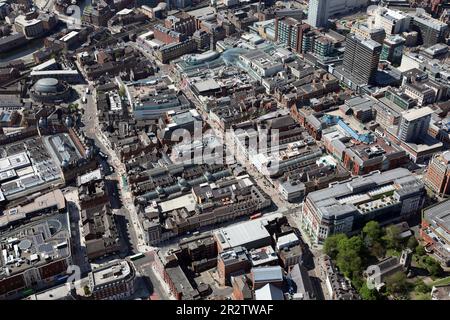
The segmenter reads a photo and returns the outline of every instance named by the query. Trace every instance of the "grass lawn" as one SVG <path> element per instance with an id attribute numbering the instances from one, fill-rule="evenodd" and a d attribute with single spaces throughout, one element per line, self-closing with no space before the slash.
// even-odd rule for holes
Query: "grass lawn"
<path id="1" fill-rule="evenodd" d="M 390 257 L 394 256 L 399 257 L 401 256 L 401 252 L 398 251 L 394 249 L 388 249 L 386 252 L 386 257 Z"/>
<path id="2" fill-rule="evenodd" d="M 410 295 L 411 300 L 431 300 L 431 294 L 429 293 L 420 293 L 413 291 Z"/>
<path id="3" fill-rule="evenodd" d="M 448 276 L 448 277 L 440 279 L 439 279 L 435 281 L 431 284 L 432 286 L 441 285 L 450 285 L 450 276 Z"/>

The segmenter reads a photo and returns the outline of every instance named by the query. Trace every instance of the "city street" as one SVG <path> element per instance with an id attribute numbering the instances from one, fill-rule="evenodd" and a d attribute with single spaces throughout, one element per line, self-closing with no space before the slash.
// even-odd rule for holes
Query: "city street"
<path id="1" fill-rule="evenodd" d="M 150 251 L 152 252 L 147 252 L 144 258 L 141 258 L 133 262 L 136 268 L 140 274 L 146 282 L 149 289 L 151 295 L 159 300 L 168 300 L 172 298 L 168 293 L 167 287 L 165 289 L 165 284 L 156 273 L 158 272 L 153 268 L 154 260 L 154 255 L 153 257 L 154 252 Z"/>
<path id="2" fill-rule="evenodd" d="M 68 209 L 71 225 L 71 243 L 73 248 L 72 252 L 73 264 L 80 267 L 81 274 L 84 275 L 91 271 L 91 266 L 87 258 L 86 248 L 84 242 L 84 238 L 82 235 L 82 226 L 80 218 L 80 210 L 78 204 L 78 191 L 76 188 L 68 187 L 64 190 L 68 190 L 64 193 L 67 203 Z"/>
<path id="3" fill-rule="evenodd" d="M 152 248 L 144 244 L 144 231 L 138 219 L 138 217 L 131 193 L 124 184 L 127 181 L 122 178 L 126 176 L 125 166 L 123 164 L 118 158 L 116 154 L 110 147 L 102 133 L 102 131 L 97 129 L 100 127 L 98 119 L 95 95 L 95 90 L 90 94 L 86 94 L 86 104 L 81 105 L 84 110 L 83 121 L 85 126 L 83 130 L 85 133 L 86 137 L 93 139 L 97 147 L 103 152 L 109 156 L 108 162 L 114 169 L 115 173 L 107 177 L 116 181 L 117 181 L 118 190 L 123 207 L 119 210 L 115 210 L 115 213 L 124 217 L 123 221 L 127 221 L 127 234 L 130 235 L 131 245 L 133 251 L 144 252 L 151 250 Z M 94 88 L 89 84 L 90 89 Z"/>
<path id="4" fill-rule="evenodd" d="M 237 162 L 244 167 L 247 172 L 252 176 L 260 188 L 267 194 L 278 209 L 293 209 L 298 208 L 299 204 L 290 203 L 282 198 L 279 191 L 274 187 L 264 175 L 257 171 L 253 165 L 243 156 L 238 153 L 234 144 L 234 141 L 228 141 L 227 135 L 224 140 L 224 133 L 215 122 L 212 121 L 202 107 L 199 101 L 188 87 L 183 87 L 182 91 L 195 106 L 198 111 L 213 130 L 216 135 L 224 141 L 227 149 L 234 157 Z"/>

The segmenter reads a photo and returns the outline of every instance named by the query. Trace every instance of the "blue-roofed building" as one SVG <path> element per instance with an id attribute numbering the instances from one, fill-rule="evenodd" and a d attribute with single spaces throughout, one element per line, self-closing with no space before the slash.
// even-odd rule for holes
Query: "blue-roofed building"
<path id="1" fill-rule="evenodd" d="M 283 285 L 284 276 L 283 269 L 279 266 L 272 266 L 268 267 L 262 267 L 252 268 L 251 272 L 253 285 L 254 290 L 261 288 L 267 284 L 271 284 L 279 288 Z"/>

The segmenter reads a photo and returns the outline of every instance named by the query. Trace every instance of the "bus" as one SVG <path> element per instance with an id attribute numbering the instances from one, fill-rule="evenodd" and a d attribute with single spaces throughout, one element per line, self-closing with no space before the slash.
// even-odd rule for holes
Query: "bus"
<path id="1" fill-rule="evenodd" d="M 30 288 L 23 290 L 22 293 L 24 296 L 28 296 L 34 293 L 34 290 L 31 288 Z"/>
<path id="2" fill-rule="evenodd" d="M 130 256 L 130 260 L 133 261 L 140 259 L 146 256 L 145 255 L 144 253 L 140 253 Z"/>
<path id="3" fill-rule="evenodd" d="M 258 213 L 250 216 L 250 220 L 253 220 L 258 218 L 262 216 L 262 213 Z"/>

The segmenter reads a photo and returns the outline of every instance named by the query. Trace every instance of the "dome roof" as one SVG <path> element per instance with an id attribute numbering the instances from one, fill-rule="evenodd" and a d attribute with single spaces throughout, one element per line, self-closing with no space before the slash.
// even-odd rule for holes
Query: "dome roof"
<path id="1" fill-rule="evenodd" d="M 63 90 L 61 87 L 60 83 L 57 79 L 53 78 L 44 78 L 37 81 L 34 86 L 34 89 L 39 92 L 46 93 L 56 93 Z"/>

